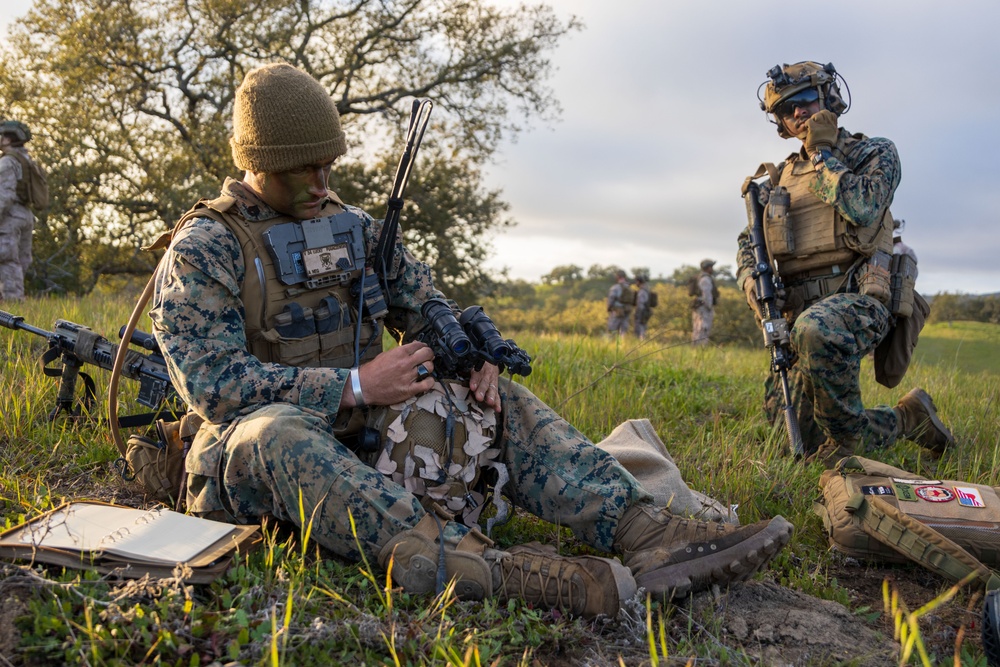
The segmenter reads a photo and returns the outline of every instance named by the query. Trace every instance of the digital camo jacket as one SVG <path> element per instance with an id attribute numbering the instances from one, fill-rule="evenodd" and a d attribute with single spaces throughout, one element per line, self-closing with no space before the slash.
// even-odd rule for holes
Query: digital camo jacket
<path id="1" fill-rule="evenodd" d="M 289 403 L 330 415 L 337 413 L 349 369 L 303 368 L 263 363 L 248 352 L 240 287 L 244 277 L 244 259 L 235 238 L 222 223 L 200 217 L 178 232 L 158 270 L 155 295 L 150 315 L 155 333 L 180 397 L 209 423 L 222 424 L 271 402 Z M 420 306 L 429 298 L 444 296 L 434 288 L 429 267 L 417 261 L 403 247 L 400 238 L 396 239 L 396 257 L 403 257 L 389 283 L 390 328 L 404 332 L 420 325 Z M 267 221 L 280 215 L 235 181 L 227 181 L 224 193 L 236 196 L 239 214 L 251 221 Z M 365 220 L 366 251 L 373 252 L 381 230 L 381 223 L 357 208 L 351 209 Z"/>

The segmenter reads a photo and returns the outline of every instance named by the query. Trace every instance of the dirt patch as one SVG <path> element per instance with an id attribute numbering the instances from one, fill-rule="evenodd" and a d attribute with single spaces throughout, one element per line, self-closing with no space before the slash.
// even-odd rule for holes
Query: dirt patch
<path id="1" fill-rule="evenodd" d="M 925 569 L 909 565 L 881 565 L 861 562 L 835 553 L 835 557 L 828 569 L 828 576 L 836 578 L 839 586 L 847 591 L 853 608 L 868 606 L 874 611 L 882 611 L 883 582 L 888 580 L 891 587 L 896 588 L 900 600 L 911 611 L 929 602 L 950 588 L 950 583 Z M 956 651 L 956 645 L 975 654 L 980 654 L 982 650 L 981 634 L 982 596 L 967 588 L 949 602 L 943 604 L 920 620 L 921 637 L 929 653 L 949 662 Z M 874 625 L 890 636 L 893 631 L 892 620 L 882 615 Z"/>
<path id="2" fill-rule="evenodd" d="M 10 660 L 17 652 L 21 636 L 15 624 L 16 619 L 27 612 L 27 604 L 16 595 L 4 596 L 0 605 L 0 657 L 4 657 L 4 664 L 11 664 Z"/>
<path id="3" fill-rule="evenodd" d="M 886 665 L 895 662 L 896 648 L 890 638 L 839 603 L 820 599 L 768 582 L 750 582 L 732 590 L 717 601 L 707 595 L 694 602 L 694 611 L 703 613 L 712 610 L 721 624 L 723 635 L 720 639 L 725 644 L 738 646 L 767 665 L 816 665 L 825 664 Z"/>

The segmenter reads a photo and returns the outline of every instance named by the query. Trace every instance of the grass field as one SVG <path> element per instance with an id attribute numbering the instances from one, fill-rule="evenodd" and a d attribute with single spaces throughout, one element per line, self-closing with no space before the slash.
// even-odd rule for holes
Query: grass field
<path id="1" fill-rule="evenodd" d="M 265 545 L 211 586 L 186 586 L 165 581 L 126 585 L 91 573 L 0 565 L 0 665 L 235 664 L 249 665 L 406 664 L 478 665 L 647 664 L 757 665 L 755 643 L 720 635 L 708 619 L 696 620 L 685 606 L 651 606 L 649 622 L 643 609 L 634 617 L 588 623 L 530 609 L 521 604 L 466 603 L 386 592 L 381 573 L 365 564 L 348 564 L 301 543 L 299 534 L 268 529 Z M 784 454 L 785 434 L 767 424 L 759 409 L 767 353 L 734 345 L 694 350 L 681 342 L 684 332 L 654 331 L 651 341 L 610 341 L 598 337 L 517 333 L 517 342 L 534 356 L 534 371 L 523 383 L 596 441 L 628 418 L 649 417 L 692 487 L 738 507 L 743 523 L 782 514 L 798 527 L 793 541 L 758 578 L 844 604 L 881 632 L 892 634 L 892 623 L 882 615 L 880 598 L 860 599 L 837 577 L 851 564 L 828 548 L 819 519 L 811 511 L 821 467 L 800 465 Z M 45 341 L 26 333 L 0 329 L 0 525 L 10 526 L 69 499 L 96 498 L 142 507 L 150 504 L 137 488 L 122 481 L 110 466 L 117 456 L 105 424 L 46 420 L 55 398 L 55 380 L 42 376 L 38 363 Z M 891 464 L 925 474 L 1000 486 L 1000 425 L 997 418 L 1000 392 L 1000 327 L 960 322 L 927 328 L 904 386 L 891 391 L 875 385 L 867 360 L 863 369 L 865 403 L 892 404 L 911 385 L 928 389 L 961 445 L 936 463 L 927 460 L 915 445 L 899 441 L 879 457 Z M 84 300 L 37 300 L 18 305 L 18 314 L 37 327 L 50 329 L 57 318 L 83 323 L 110 337 L 126 321 L 134 294 L 103 294 Z M 534 538 L 556 543 L 569 552 L 585 550 L 572 536 L 520 514 L 498 534 L 502 546 Z M 911 609 L 930 600 L 947 588 L 943 579 L 899 567 L 889 575 L 911 583 Z M 933 664 L 952 664 L 957 627 L 929 647 Z M 983 664 L 977 629 L 968 629 L 959 650 L 963 664 Z M 945 606 L 937 618 L 970 618 L 963 610 L 974 601 L 965 591 Z M 106 390 L 107 372 L 93 370 L 100 396 Z M 135 393 L 133 383 L 125 381 L 123 396 Z M 806 664 L 835 664 L 821 656 Z M 136 408 L 129 398 L 121 412 Z"/>
<path id="2" fill-rule="evenodd" d="M 927 326 L 921 333 L 915 353 L 918 363 L 945 367 L 971 374 L 986 373 L 995 375 L 1000 374 L 1000 326 L 987 323 L 961 321 L 952 323 L 936 323 Z"/>

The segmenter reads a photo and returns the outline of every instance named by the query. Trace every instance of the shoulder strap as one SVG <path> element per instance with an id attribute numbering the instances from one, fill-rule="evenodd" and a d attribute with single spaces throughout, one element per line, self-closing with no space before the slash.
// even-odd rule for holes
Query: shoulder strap
<path id="1" fill-rule="evenodd" d="M 763 163 L 759 165 L 755 173 L 745 179 L 741 188 L 741 194 L 746 195 L 749 183 L 756 180 L 761 177 L 766 173 L 772 186 L 776 186 L 779 181 L 781 171 L 786 163 L 784 161 L 777 165 L 773 163 Z"/>
<path id="2" fill-rule="evenodd" d="M 198 217 L 207 217 L 221 222 L 220 213 L 225 212 L 235 204 L 235 198 L 229 195 L 223 195 L 215 199 L 203 199 L 196 203 L 191 209 L 184 213 L 172 229 L 162 233 L 148 246 L 144 246 L 141 250 L 155 250 L 164 249 L 168 247 L 174 235 L 185 225 Z"/>
<path id="3" fill-rule="evenodd" d="M 960 546 L 930 527 L 901 512 L 883 499 L 876 496 L 866 496 L 859 492 L 852 495 L 845 508 L 852 516 L 854 521 L 864 532 L 926 568 L 954 582 L 960 582 L 970 577 L 988 591 L 1000 588 L 1000 576 L 985 565 Z"/>

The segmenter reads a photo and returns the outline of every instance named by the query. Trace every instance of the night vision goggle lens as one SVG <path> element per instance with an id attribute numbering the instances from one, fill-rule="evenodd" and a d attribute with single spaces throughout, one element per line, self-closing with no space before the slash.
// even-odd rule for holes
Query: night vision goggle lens
<path id="1" fill-rule="evenodd" d="M 819 94 L 815 88 L 811 88 L 799 92 L 780 103 L 774 111 L 779 116 L 790 116 L 794 114 L 795 108 L 799 107 L 803 107 L 819 99 Z"/>

